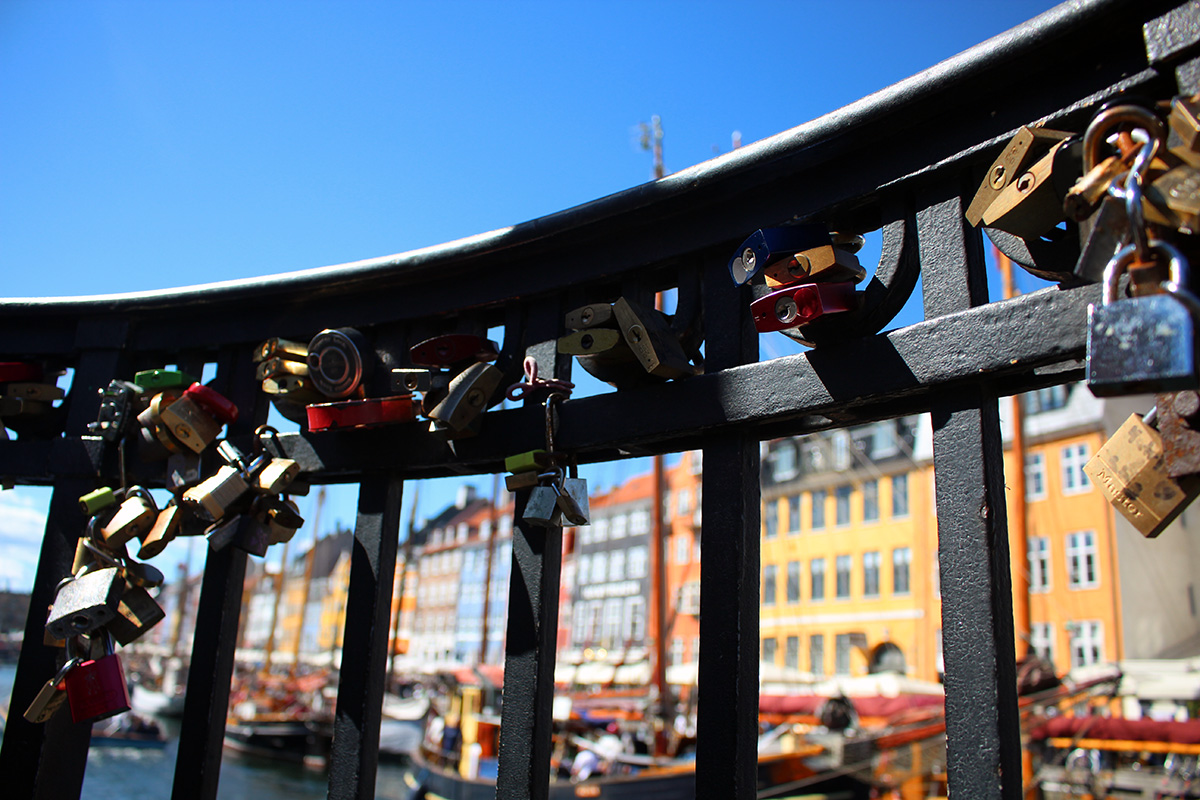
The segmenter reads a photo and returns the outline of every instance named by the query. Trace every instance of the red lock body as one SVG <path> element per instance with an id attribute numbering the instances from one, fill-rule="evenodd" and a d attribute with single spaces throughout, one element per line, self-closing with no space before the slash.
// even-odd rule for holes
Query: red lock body
<path id="1" fill-rule="evenodd" d="M 750 309 L 756 329 L 760 333 L 772 332 L 806 325 L 826 314 L 848 311 L 855 306 L 855 284 L 851 282 L 827 282 L 794 284 L 759 298 L 751 303 Z"/>
<path id="2" fill-rule="evenodd" d="M 237 420 L 239 413 L 239 408 L 233 402 L 209 387 L 197 382 L 193 384 L 184 391 L 184 395 L 189 397 L 203 409 L 222 423 L 229 424 Z"/>
<path id="3" fill-rule="evenodd" d="M 100 658 L 83 662 L 68 673 L 64 681 L 74 722 L 94 722 L 130 710 L 130 703 L 128 690 L 119 658 L 114 652 Z"/>

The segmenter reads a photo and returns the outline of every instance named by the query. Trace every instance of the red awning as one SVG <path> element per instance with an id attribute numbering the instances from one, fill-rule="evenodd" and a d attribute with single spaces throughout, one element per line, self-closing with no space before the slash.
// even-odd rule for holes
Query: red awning
<path id="1" fill-rule="evenodd" d="M 1049 738 L 1080 736 L 1080 738 L 1113 740 L 1144 741 L 1157 741 L 1181 744 L 1200 744 L 1200 720 L 1191 720 L 1182 722 L 1145 719 L 1136 720 L 1121 718 L 1091 717 L 1056 717 L 1036 725 L 1030 732 L 1031 738 L 1037 740 Z"/>

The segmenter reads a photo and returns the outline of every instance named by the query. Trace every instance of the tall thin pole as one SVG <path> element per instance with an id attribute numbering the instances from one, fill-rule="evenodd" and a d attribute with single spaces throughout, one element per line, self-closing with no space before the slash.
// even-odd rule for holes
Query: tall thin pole
<path id="1" fill-rule="evenodd" d="M 487 552 L 485 568 L 480 651 L 478 660 L 480 664 L 486 663 L 488 646 L 491 581 L 496 541 L 498 533 L 500 480 L 500 476 L 498 472 L 493 477 L 493 490 L 489 517 L 490 533 L 487 544 Z"/>
<path id="2" fill-rule="evenodd" d="M 294 678 L 298 669 L 302 638 L 315 560 L 315 553 L 319 540 L 319 523 L 326 496 L 326 491 L 323 485 L 318 492 L 314 514 L 313 529 L 313 541 L 307 556 L 304 582 L 303 582 L 298 624 L 293 641 L 293 661 L 291 666 L 290 675 Z"/>
<path id="3" fill-rule="evenodd" d="M 659 699 L 659 712 L 655 732 L 655 756 L 662 756 L 667 752 L 666 718 L 670 711 L 669 688 L 666 679 L 666 637 L 668 632 L 665 625 L 666 617 L 666 578 L 664 544 L 663 496 L 665 485 L 663 456 L 657 454 L 653 459 L 652 536 L 651 557 L 652 581 L 651 589 L 650 630 L 654 643 L 654 680 Z"/>
<path id="4" fill-rule="evenodd" d="M 404 608 L 407 575 L 412 563 L 415 547 L 415 538 L 419 496 L 419 483 L 414 483 L 413 498 L 410 508 L 410 513 L 399 584 L 397 591 L 398 598 L 396 614 L 393 622 L 392 639 L 388 668 L 387 684 L 390 689 L 393 683 L 395 667 L 395 659 Z"/>
<path id="5" fill-rule="evenodd" d="M 274 590 L 274 599 L 270 627 L 265 650 L 263 673 L 269 675 L 271 668 L 280 606 L 282 598 L 288 560 L 288 550 L 289 542 L 284 541 L 282 549 L 279 572 L 276 578 Z"/>
<path id="6" fill-rule="evenodd" d="M 1020 648 L 1020 643 L 1030 644 L 1031 624 L 1030 582 L 1028 552 L 1024 430 L 1024 415 L 1019 395 L 1012 395 L 1011 401 L 1013 473 L 1010 477 L 1013 489 L 1013 503 L 1011 547 L 1012 561 L 1016 566 L 1013 593 L 1014 624 L 1019 653 L 1023 652 Z M 1011 260 L 1000 251 L 994 250 L 1002 277 L 1004 298 L 1009 300 L 1017 294 L 1015 287 Z"/>

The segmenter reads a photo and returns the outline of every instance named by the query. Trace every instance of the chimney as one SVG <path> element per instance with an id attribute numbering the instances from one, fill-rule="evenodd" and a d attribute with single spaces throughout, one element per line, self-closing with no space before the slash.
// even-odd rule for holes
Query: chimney
<path id="1" fill-rule="evenodd" d="M 466 507 L 472 501 L 476 498 L 476 486 L 469 484 L 463 484 L 459 487 L 456 502 L 456 506 L 461 509 Z"/>

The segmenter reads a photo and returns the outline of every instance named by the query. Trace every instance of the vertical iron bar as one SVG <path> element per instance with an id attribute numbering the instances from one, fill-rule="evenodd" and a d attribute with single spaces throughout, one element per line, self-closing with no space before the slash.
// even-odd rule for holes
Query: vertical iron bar
<path id="1" fill-rule="evenodd" d="M 706 437 L 703 450 L 701 608 L 698 678 L 696 798 L 747 799 L 756 797 L 758 714 L 760 511 L 759 442 L 755 437 L 735 432 Z M 758 360 L 758 340 L 749 312 L 749 288 L 732 286 L 723 255 L 713 255 L 705 260 L 703 293 L 707 371 L 713 372 Z"/>
<path id="2" fill-rule="evenodd" d="M 42 645 L 48 607 L 53 602 L 58 581 L 69 573 L 78 540 L 86 524 L 78 506 L 78 497 L 97 486 L 96 479 L 60 479 L 55 482 L 40 552 L 0 755 L 0 774 L 4 775 L 4 793 L 12 797 L 61 798 L 79 796 L 84 779 L 91 724 L 74 724 L 65 708 L 43 726 L 26 722 L 22 714 L 43 684 L 57 673 L 60 650 Z M 99 401 L 97 391 L 122 372 L 129 359 L 124 350 L 129 325 L 123 320 L 82 320 L 77 330 L 76 343 L 81 351 L 67 402 L 66 437 L 77 437 L 87 434 L 86 424 L 96 418 Z"/>
<path id="3" fill-rule="evenodd" d="M 941 395 L 932 404 L 946 699 L 948 780 L 952 795 L 985 800 L 1022 796 L 1020 737 L 1016 692 L 1014 632 L 1001 440 L 997 402 L 979 386 Z M 928 197 L 917 217 L 927 320 L 988 302 L 981 235 L 966 228 L 962 195 L 965 187 L 945 186 Z"/>
<path id="4" fill-rule="evenodd" d="M 399 533 L 403 480 L 398 474 L 371 475 L 361 482 L 343 640 L 343 667 L 347 651 L 353 658 L 353 667 L 340 669 L 336 716 L 329 770 L 329 798 L 356 798 L 364 800 L 374 799 L 383 694 L 388 661 L 388 642 L 391 601 Z"/>
<path id="5" fill-rule="evenodd" d="M 172 797 L 176 800 L 192 798 L 215 800 L 217 791 L 247 562 L 247 554 L 232 544 L 219 551 L 207 553 L 194 634 L 183 719 L 180 734 Z M 222 355 L 213 387 L 235 403 L 241 412 L 236 422 L 229 426 L 228 435 L 250 434 L 265 417 L 266 408 L 255 380 L 251 348 L 242 348 L 235 352 Z"/>
<path id="6" fill-rule="evenodd" d="M 540 528 L 528 525 L 522 518 L 532 490 L 517 491 L 515 500 L 505 660 L 505 676 L 496 797 L 500 800 L 545 800 L 549 792 L 552 731 L 553 677 L 556 653 L 563 533 L 561 527 Z M 535 306 L 525 331 L 526 353 L 537 360 L 541 376 L 569 377 L 570 358 L 557 355 L 556 341 L 562 322 L 560 303 L 546 302 Z M 539 402 L 525 401 L 528 413 L 542 413 Z M 531 442 L 531 449 L 543 444 Z"/>

